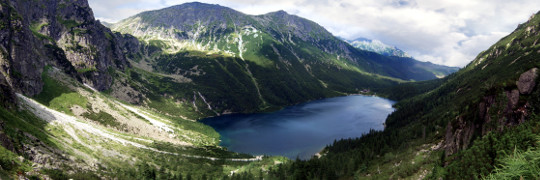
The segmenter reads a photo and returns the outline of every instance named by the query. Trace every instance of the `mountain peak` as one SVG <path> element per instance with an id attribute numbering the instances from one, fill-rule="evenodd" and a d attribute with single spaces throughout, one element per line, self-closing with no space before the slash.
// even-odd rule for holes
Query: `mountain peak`
<path id="1" fill-rule="evenodd" d="M 410 55 L 394 46 L 387 45 L 382 42 L 378 40 L 374 40 L 361 37 L 351 41 L 348 40 L 344 40 L 353 46 L 359 49 L 374 52 L 382 55 L 389 56 L 410 57 L 412 57 Z"/>
<path id="2" fill-rule="evenodd" d="M 290 14 L 283 10 L 277 10 L 279 11 L 270 12 L 266 14 L 263 14 L 263 16 L 268 16 L 281 18 L 279 17 L 290 17 L 292 16 L 297 17 L 297 16 Z"/>
<path id="3" fill-rule="evenodd" d="M 271 14 L 282 15 L 289 15 L 286 11 L 282 10 L 277 10 L 279 11 L 271 12 Z"/>
<path id="4" fill-rule="evenodd" d="M 231 9 L 226 7 L 225 7 L 218 4 L 210 4 L 199 2 L 188 2 L 186 3 L 185 3 L 169 7 L 170 8 L 178 9 L 185 8 L 218 8 Z M 166 7 L 165 9 L 167 9 Z"/>
<path id="5" fill-rule="evenodd" d="M 198 2 L 187 2 L 189 3 L 185 3 L 153 11 L 147 11 L 150 12 L 168 12 L 172 14 L 176 11 L 185 11 L 191 13 L 200 14 L 204 14 L 210 11 L 221 12 L 228 12 L 241 13 L 237 11 L 227 7 L 219 5 L 220 4 L 210 4 Z M 140 14 L 147 13 L 145 12 L 144 12 Z M 195 11 L 197 12 L 192 12 Z"/>

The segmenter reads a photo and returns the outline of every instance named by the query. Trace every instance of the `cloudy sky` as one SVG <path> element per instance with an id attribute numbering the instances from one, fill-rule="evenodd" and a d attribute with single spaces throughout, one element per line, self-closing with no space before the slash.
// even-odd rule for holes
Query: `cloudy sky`
<path id="1" fill-rule="evenodd" d="M 540 0 L 535 0 L 198 0 L 205 3 L 218 4 L 229 7 L 247 14 L 252 14 L 256 15 L 274 11 L 281 10 L 312 20 L 323 26 L 335 35 L 349 39 L 362 38 L 376 39 L 404 50 L 417 59 L 445 65 L 462 67 L 470 62 L 480 52 L 486 49 L 499 39 L 512 32 L 518 24 L 527 21 L 530 16 L 540 10 Z M 175 0 L 89 0 L 90 5 L 97 19 L 109 22 L 115 22 L 146 10 L 158 9 L 191 1 Z"/>

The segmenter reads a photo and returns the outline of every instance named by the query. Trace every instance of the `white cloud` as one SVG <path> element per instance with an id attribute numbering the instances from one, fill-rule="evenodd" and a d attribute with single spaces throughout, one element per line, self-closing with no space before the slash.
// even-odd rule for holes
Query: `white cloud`
<path id="1" fill-rule="evenodd" d="M 514 30 L 517 25 L 526 21 L 530 15 L 540 10 L 540 0 L 516 0 L 512 1 L 500 0 L 384 0 L 286 0 L 202 0 L 206 3 L 218 4 L 232 8 L 248 14 L 262 14 L 273 11 L 282 10 L 315 21 L 326 28 L 335 35 L 351 39 L 362 37 L 380 40 L 387 44 L 394 45 L 408 52 L 419 60 L 454 66 L 464 66 L 469 62 L 480 52 L 507 34 Z M 169 6 L 183 3 L 186 1 L 166 0 L 88 0 L 97 18 L 108 21 L 117 21 L 146 10 L 163 8 Z"/>

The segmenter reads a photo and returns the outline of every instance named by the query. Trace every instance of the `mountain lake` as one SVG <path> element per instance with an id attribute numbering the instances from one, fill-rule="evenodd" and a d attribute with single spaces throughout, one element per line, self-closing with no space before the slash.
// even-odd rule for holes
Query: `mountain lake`
<path id="1" fill-rule="evenodd" d="M 256 155 L 277 155 L 292 158 L 308 159 L 328 145 L 339 139 L 359 137 L 373 129 L 380 130 L 384 128 L 383 124 L 387 116 L 395 110 L 391 106 L 395 103 L 390 100 L 374 96 L 352 95 L 347 96 L 323 99 L 287 107 L 279 111 L 268 113 L 238 114 L 225 115 L 203 119 L 202 122 L 214 128 L 221 136 L 221 146 L 227 147 L 231 151 Z"/>

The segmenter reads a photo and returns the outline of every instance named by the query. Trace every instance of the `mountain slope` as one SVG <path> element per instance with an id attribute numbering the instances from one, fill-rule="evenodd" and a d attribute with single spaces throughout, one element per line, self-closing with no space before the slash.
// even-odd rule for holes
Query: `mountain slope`
<path id="1" fill-rule="evenodd" d="M 377 61 L 373 60 L 371 56 L 377 56 L 364 51 L 360 51 L 335 37 L 319 25 L 311 21 L 280 11 L 257 16 L 250 16 L 222 6 L 199 3 L 188 3 L 163 9 L 146 12 L 131 17 L 113 25 L 112 30 L 133 35 L 149 44 L 154 44 L 160 47 L 167 53 L 173 53 L 183 50 L 194 50 L 233 56 L 249 61 L 255 62 L 259 65 L 267 67 L 273 66 L 277 58 L 282 61 L 289 62 L 299 61 L 303 64 L 323 63 L 363 73 L 376 74 L 407 80 L 411 79 L 418 80 L 432 79 L 436 76 L 427 70 L 415 68 L 411 70 L 393 66 L 395 60 L 382 57 Z M 412 75 L 414 71 L 423 75 L 418 76 Z M 268 57 L 272 54 L 277 57 Z"/>
<path id="2" fill-rule="evenodd" d="M 372 132 L 360 138 L 339 141 L 326 148 L 324 157 L 307 161 L 300 161 L 284 166 L 276 172 L 292 167 L 312 167 L 310 168 L 293 168 L 284 173 L 298 174 L 299 179 L 315 172 L 324 172 L 314 177 L 333 177 L 337 176 L 361 178 L 430 178 L 465 179 L 486 177 L 502 164 L 505 159 L 512 159 L 511 154 L 531 148 L 535 148 L 539 145 L 537 140 L 540 135 L 540 120 L 538 116 L 540 104 L 540 90 L 537 86 L 540 51 L 540 13 L 536 13 L 525 24 L 520 24 L 515 31 L 478 55 L 468 66 L 445 79 L 397 86 L 392 93 L 406 92 L 408 97 L 396 104 L 397 110 L 388 117 L 385 130 L 381 132 Z M 527 176 L 531 171 L 514 172 L 514 177 Z"/>
<path id="3" fill-rule="evenodd" d="M 450 67 L 441 65 L 433 64 L 429 62 L 423 62 L 415 60 L 405 52 L 395 47 L 390 46 L 383 43 L 377 40 L 373 40 L 362 38 L 358 38 L 354 40 L 348 40 L 342 39 L 345 41 L 355 47 L 361 50 L 369 51 L 377 53 L 386 56 L 395 56 L 400 58 L 394 58 L 399 60 L 404 59 L 409 59 L 410 64 L 409 66 L 425 70 L 431 72 L 438 78 L 442 78 L 446 76 L 459 70 L 459 68 L 455 67 Z"/>
<path id="4" fill-rule="evenodd" d="M 280 11 L 257 16 L 247 15 L 226 7 L 200 3 L 187 3 L 159 10 L 144 12 L 121 21 L 111 26 L 113 30 L 128 36 L 134 36 L 141 42 L 130 40 L 119 42 L 129 49 L 128 58 L 135 68 L 127 71 L 127 77 L 118 77 L 123 84 L 127 84 L 141 96 L 122 99 L 145 104 L 164 113 L 175 114 L 178 110 L 171 108 L 171 102 L 178 102 L 184 107 L 191 107 L 194 111 L 189 113 L 190 119 L 235 112 L 270 111 L 288 105 L 310 100 L 359 92 L 365 88 L 375 92 L 405 80 L 423 80 L 436 78 L 442 74 L 436 67 L 420 63 L 412 59 L 399 59 L 357 49 L 335 37 L 322 27 L 311 21 Z M 116 97 L 116 93 L 114 89 L 110 94 Z"/>

